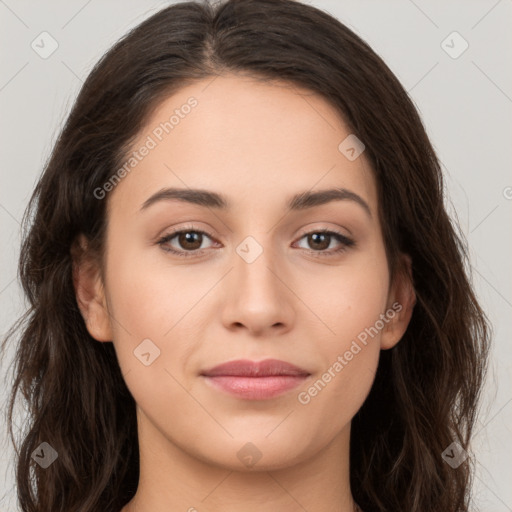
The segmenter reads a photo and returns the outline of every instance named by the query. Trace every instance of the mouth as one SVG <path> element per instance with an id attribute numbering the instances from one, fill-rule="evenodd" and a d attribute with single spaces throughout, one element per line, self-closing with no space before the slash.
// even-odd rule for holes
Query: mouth
<path id="1" fill-rule="evenodd" d="M 304 382 L 311 374 L 306 370 L 287 362 L 273 359 L 269 359 L 259 362 L 244 360 L 231 361 L 201 372 L 200 376 L 204 378 L 207 383 L 215 389 L 246 400 L 261 400 L 273 398 L 283 394 L 295 388 Z"/>

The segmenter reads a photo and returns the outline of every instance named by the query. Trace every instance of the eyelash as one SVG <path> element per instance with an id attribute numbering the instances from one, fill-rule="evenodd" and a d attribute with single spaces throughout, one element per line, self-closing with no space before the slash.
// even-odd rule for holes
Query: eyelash
<path id="1" fill-rule="evenodd" d="M 351 247 L 355 246 L 355 241 L 336 231 L 325 229 L 320 229 L 304 233 L 298 240 L 302 239 L 308 235 L 315 234 L 324 234 L 331 235 L 342 245 L 337 249 L 328 251 L 324 250 L 319 251 L 303 249 L 315 257 L 332 257 L 338 255 Z M 192 232 L 208 236 L 209 238 L 214 239 L 213 235 L 208 232 L 202 230 L 198 230 L 191 227 L 172 232 L 160 238 L 156 243 L 165 251 L 184 258 L 191 257 L 196 257 L 202 254 L 207 249 L 188 251 L 180 251 L 164 246 L 172 239 L 179 234 Z"/>

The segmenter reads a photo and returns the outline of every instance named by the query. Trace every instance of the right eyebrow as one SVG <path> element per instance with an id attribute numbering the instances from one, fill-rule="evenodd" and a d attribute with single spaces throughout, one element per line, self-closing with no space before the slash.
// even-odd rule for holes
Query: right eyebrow
<path id="1" fill-rule="evenodd" d="M 142 205 L 141 210 L 145 210 L 154 203 L 164 200 L 177 200 L 211 208 L 224 209 L 228 209 L 230 205 L 226 197 L 215 192 L 198 189 L 165 188 L 160 190 L 148 198 Z"/>

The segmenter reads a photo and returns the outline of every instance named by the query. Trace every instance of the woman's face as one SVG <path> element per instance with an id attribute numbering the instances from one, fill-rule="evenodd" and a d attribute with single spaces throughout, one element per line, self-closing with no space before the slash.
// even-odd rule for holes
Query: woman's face
<path id="1" fill-rule="evenodd" d="M 248 78 L 225 76 L 194 83 L 161 103 L 132 147 L 123 170 L 105 187 L 108 203 L 104 296 L 96 289 L 100 313 L 90 315 L 88 326 L 95 339 L 113 342 L 126 383 L 138 406 L 139 431 L 147 448 L 159 453 L 176 449 L 202 461 L 231 469 L 286 467 L 306 460 L 333 442 L 348 443 L 351 419 L 365 400 L 373 381 L 381 349 L 393 346 L 403 334 L 408 320 L 401 290 L 390 283 L 385 249 L 379 222 L 376 184 L 363 149 L 328 103 L 315 94 L 284 83 L 265 84 Z M 206 371 L 218 365 L 237 360 L 261 361 L 269 359 L 281 360 L 302 369 L 304 375 L 286 376 L 274 367 L 273 377 L 205 376 Z M 338 193 L 316 194 L 335 189 Z"/>

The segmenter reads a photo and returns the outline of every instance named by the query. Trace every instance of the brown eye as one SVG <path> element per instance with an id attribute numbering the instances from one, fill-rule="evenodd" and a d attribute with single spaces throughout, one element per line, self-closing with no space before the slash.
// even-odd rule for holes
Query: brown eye
<path id="1" fill-rule="evenodd" d="M 308 244 L 313 248 L 319 250 L 324 250 L 328 248 L 331 240 L 331 236 L 325 233 L 313 233 L 307 235 Z"/>
<path id="2" fill-rule="evenodd" d="M 300 240 L 306 239 L 307 247 L 302 247 L 305 249 L 311 254 L 318 256 L 333 256 L 342 252 L 355 245 L 355 241 L 340 233 L 327 230 L 318 230 L 303 235 Z M 340 247 L 329 250 L 327 250 L 333 241 L 338 242 L 339 246 Z"/>
<path id="3" fill-rule="evenodd" d="M 204 231 L 192 229 L 183 229 L 185 230 L 176 231 L 164 236 L 157 242 L 165 251 L 181 256 L 194 256 L 199 254 L 208 247 L 202 247 L 205 239 L 214 239 L 211 235 Z"/>
<path id="4" fill-rule="evenodd" d="M 178 243 L 181 248 L 191 250 L 196 250 L 201 248 L 202 242 L 202 235 L 200 232 L 190 231 L 185 232 L 181 232 L 177 235 L 177 239 Z"/>

